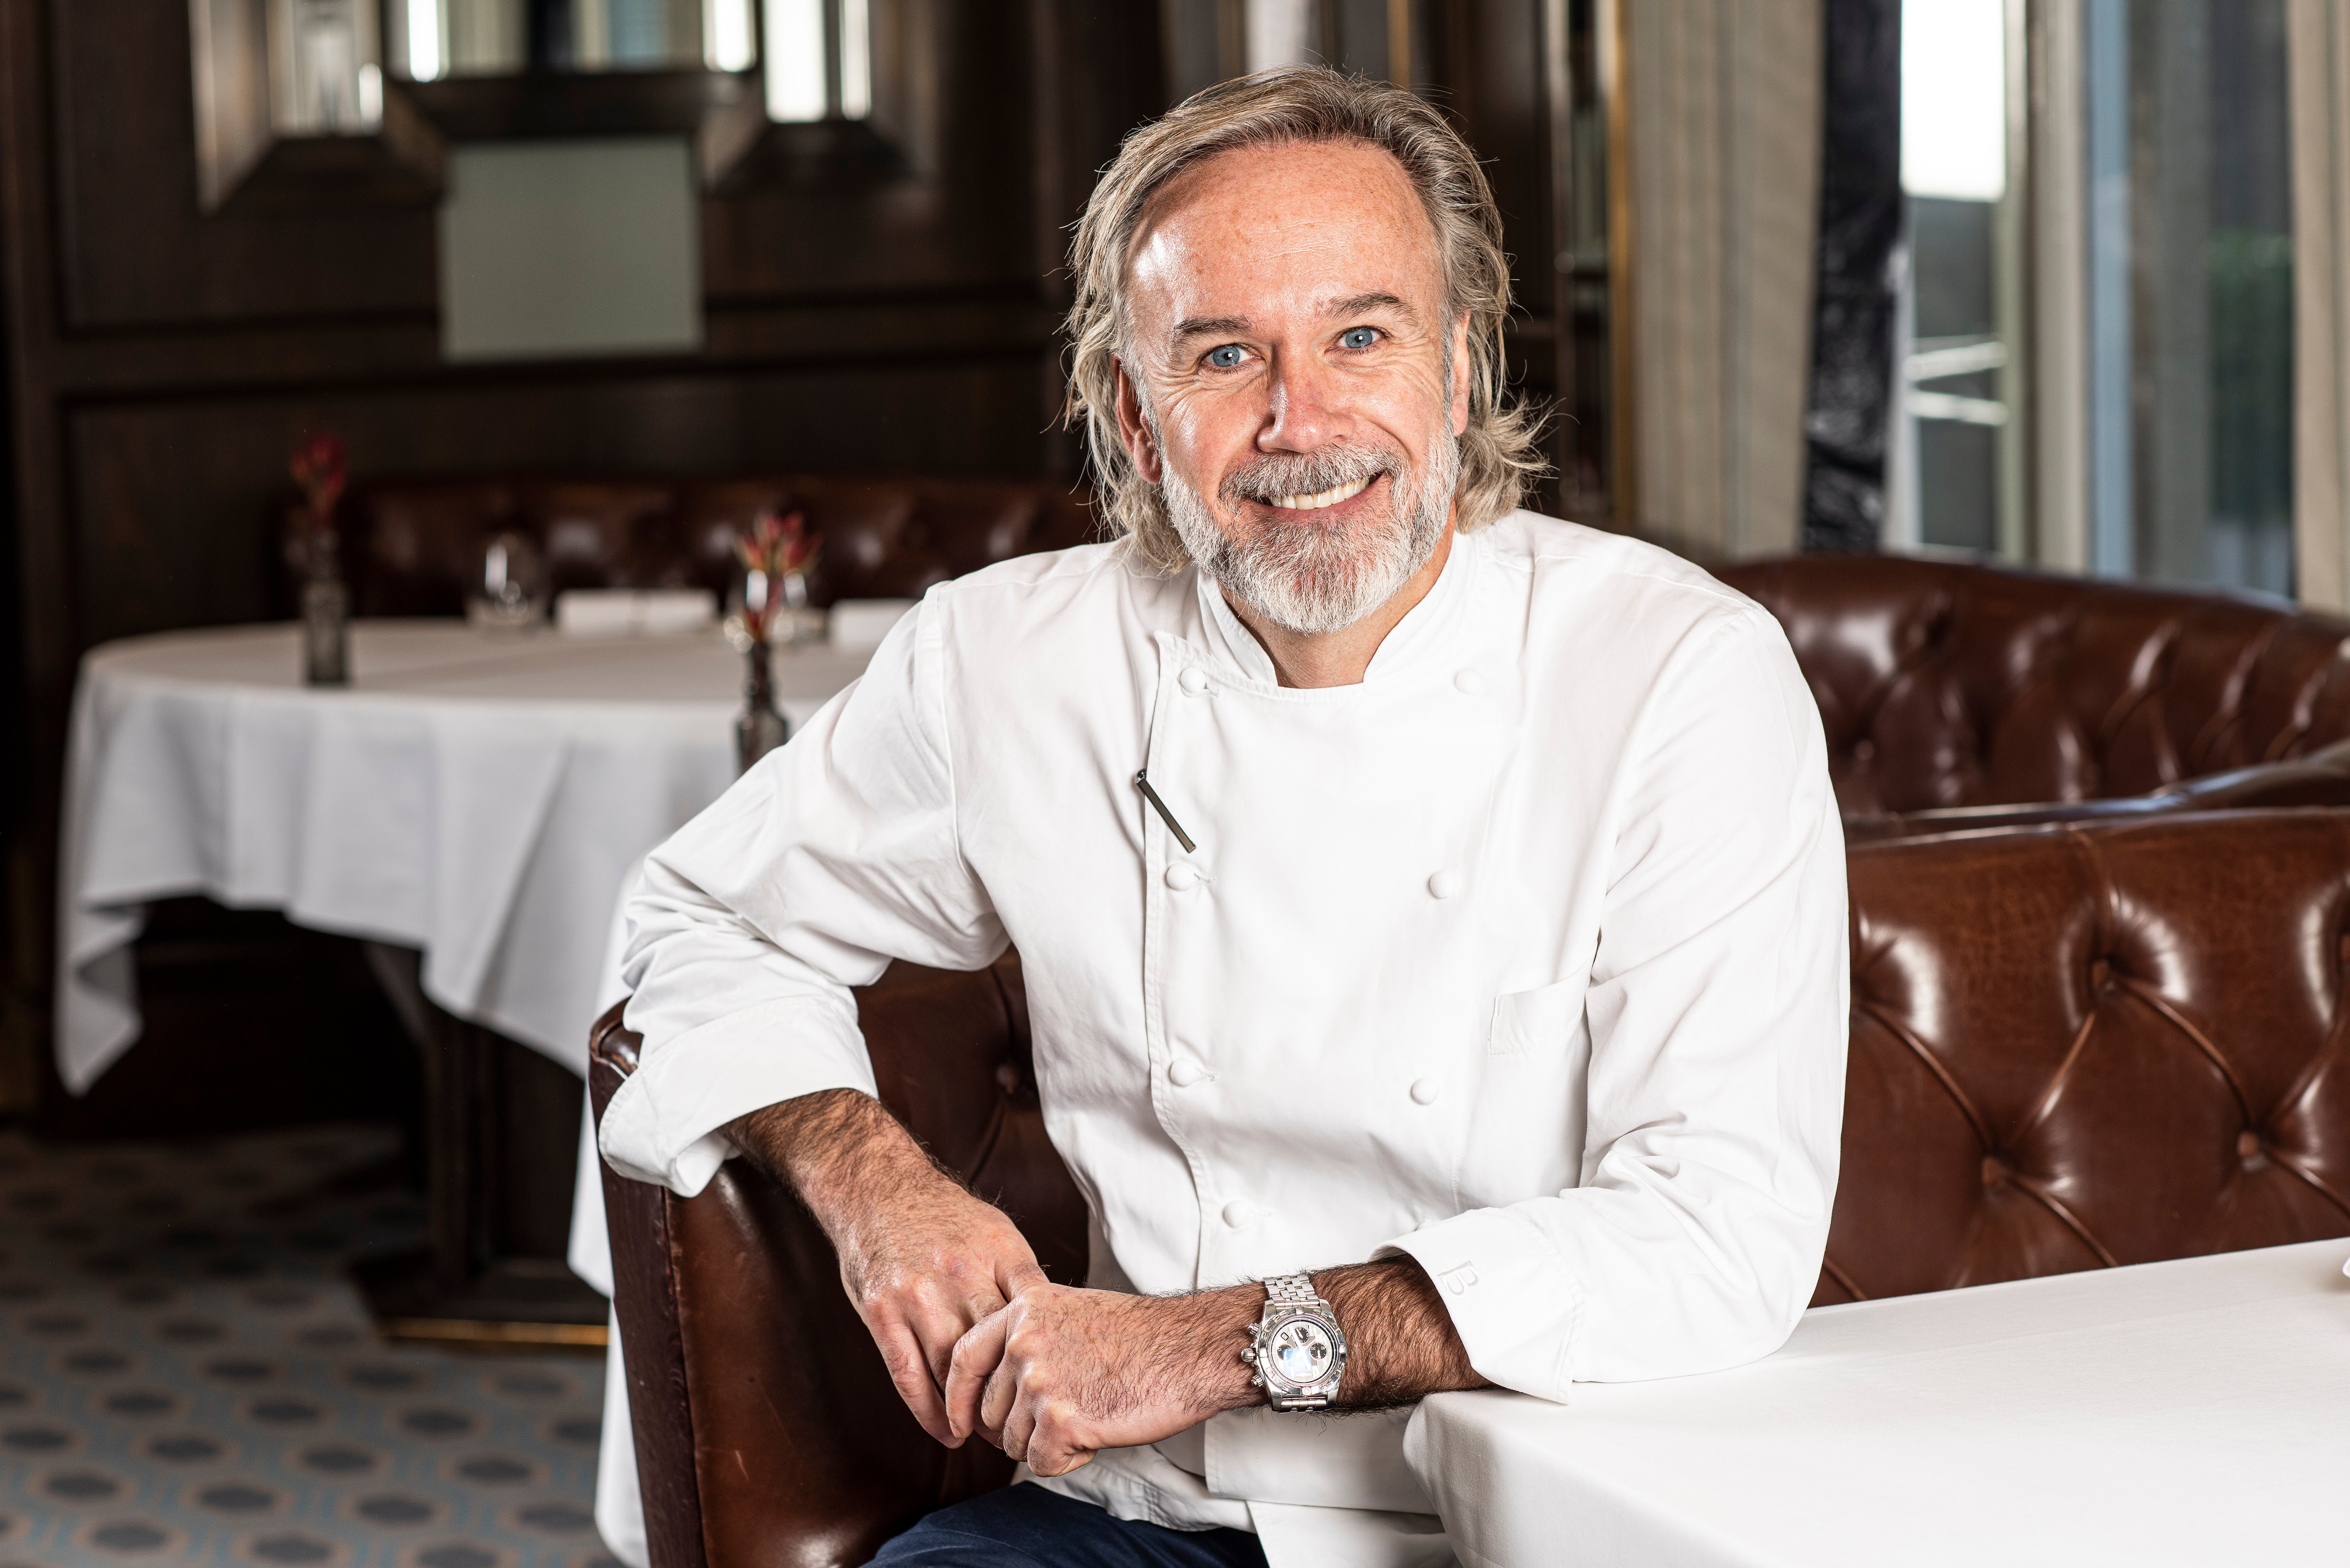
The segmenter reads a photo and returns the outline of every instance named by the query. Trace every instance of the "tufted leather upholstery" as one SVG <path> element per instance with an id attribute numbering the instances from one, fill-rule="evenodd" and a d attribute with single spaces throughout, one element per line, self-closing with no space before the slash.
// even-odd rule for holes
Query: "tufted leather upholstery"
<path id="1" fill-rule="evenodd" d="M 705 587 L 724 598 L 737 571 L 731 545 L 736 530 L 765 505 L 803 512 L 825 545 L 809 582 L 811 599 L 821 606 L 843 598 L 917 597 L 932 584 L 1015 555 L 1085 543 L 1096 535 L 1087 497 L 1061 482 L 894 477 L 869 479 L 787 474 L 671 482 L 451 478 L 385 480 L 359 485 L 340 510 L 343 564 L 357 616 L 457 615 L 482 567 L 484 545 L 500 531 L 520 532 L 542 545 L 555 588 L 619 587 Z M 283 511 L 278 534 L 285 608 L 290 610 L 300 575 L 300 507 Z"/>
<path id="2" fill-rule="evenodd" d="M 1941 837 L 1863 847 L 1852 854 L 1852 1044 L 1839 1190 L 1816 1301 L 1823 1303 L 2350 1233 L 2350 813 L 2241 811 Z M 605 1173 L 623 1338 L 656 1568 L 734 1563 L 848 1564 L 923 1509 L 999 1484 L 1007 1469 L 990 1449 L 939 1449 L 904 1411 L 840 1287 L 831 1250 L 801 1209 L 736 1161 L 691 1201 Z M 1085 1265 L 1086 1208 L 1045 1135 L 1033 1091 L 1017 959 L 960 976 L 896 966 L 859 1002 L 884 1100 L 979 1191 L 1005 1201 L 1056 1278 L 1076 1280 Z M 589 1084 L 598 1116 L 634 1059 L 617 1008 L 597 1025 Z"/>
<path id="3" fill-rule="evenodd" d="M 1953 836 L 1862 847 L 1851 854 L 1852 1008 L 1843 1170 L 1818 1301 L 1901 1293 L 2350 1234 L 2350 815 L 2333 811 L 2246 812 Z"/>
<path id="4" fill-rule="evenodd" d="M 2246 597 L 2062 577 L 1994 567 L 1895 556 L 1814 555 L 1727 566 L 1718 575 L 1769 609 L 1784 626 L 1823 713 L 1837 797 L 1849 816 L 2135 796 L 2214 774 L 2297 758 L 2350 735 L 2350 621 Z M 2328 798 L 2350 805 L 2350 790 Z"/>

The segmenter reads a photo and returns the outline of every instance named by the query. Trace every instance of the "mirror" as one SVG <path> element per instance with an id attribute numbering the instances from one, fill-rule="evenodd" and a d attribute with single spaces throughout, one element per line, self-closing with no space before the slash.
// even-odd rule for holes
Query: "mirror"
<path id="1" fill-rule="evenodd" d="M 386 36 L 391 74 L 405 80 L 430 81 L 453 77 L 514 75 L 526 73 L 701 69 L 733 72 L 749 69 L 756 57 L 753 0 L 387 0 Z"/>
<path id="2" fill-rule="evenodd" d="M 692 137 L 705 185 L 836 161 L 863 173 L 897 166 L 876 126 L 873 0 L 190 0 L 200 198 L 205 213 L 301 211 L 323 204 L 428 203 L 440 196 L 447 143 L 504 139 L 681 133 Z"/>

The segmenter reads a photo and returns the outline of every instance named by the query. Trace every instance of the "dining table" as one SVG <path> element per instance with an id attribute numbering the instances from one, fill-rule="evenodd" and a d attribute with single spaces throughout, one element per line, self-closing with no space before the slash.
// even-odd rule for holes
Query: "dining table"
<path id="1" fill-rule="evenodd" d="M 1445 1521 L 1458 1560 L 1472 1568 L 1978 1568 L 2340 1563 L 2350 1559 L 2350 1241 L 2337 1239 L 1812 1308 L 1774 1354 L 1732 1369 L 1656 1381 L 1575 1384 L 1568 1405 L 1491 1389 L 1426 1398 L 1407 1428 L 1407 1459 Z"/>
<path id="2" fill-rule="evenodd" d="M 235 909 L 273 909 L 298 926 L 361 939 L 404 1012 L 426 1053 L 425 1149 L 438 1293 L 482 1270 L 479 1179 L 455 1151 L 478 1142 L 480 1074 L 435 1062 L 493 1031 L 585 1076 L 587 1039 L 610 974 L 613 914 L 641 857 L 718 796 L 737 774 L 733 733 L 746 659 L 716 627 L 666 635 L 568 636 L 550 627 L 493 629 L 443 618 L 353 622 L 348 686 L 305 685 L 298 627 L 280 623 L 177 631 L 102 644 L 84 656 L 72 707 L 60 846 L 56 1046 L 58 1073 L 69 1091 L 83 1092 L 140 1037 L 134 946 L 150 903 L 193 894 Z M 776 706 L 795 730 L 860 674 L 899 605 L 876 602 L 838 618 L 858 639 L 771 650 Z M 487 1307 L 384 1308 L 415 1325 L 498 1315 Z M 587 1296 L 548 1317 L 570 1316 L 600 1339 L 604 1312 Z"/>

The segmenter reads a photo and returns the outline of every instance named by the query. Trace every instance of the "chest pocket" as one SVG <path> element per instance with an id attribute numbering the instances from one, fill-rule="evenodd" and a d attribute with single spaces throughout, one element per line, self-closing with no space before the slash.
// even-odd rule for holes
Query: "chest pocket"
<path id="1" fill-rule="evenodd" d="M 1532 990 L 1504 994 L 1495 998 L 1490 1022 L 1487 1044 L 1488 1054 L 1499 1056 L 1555 1056 L 1564 1054 L 1582 1020 L 1586 983 L 1580 977 Z"/>

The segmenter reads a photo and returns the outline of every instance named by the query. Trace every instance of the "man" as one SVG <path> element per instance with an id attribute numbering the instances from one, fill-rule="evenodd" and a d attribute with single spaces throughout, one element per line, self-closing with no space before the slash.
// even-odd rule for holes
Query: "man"
<path id="1" fill-rule="evenodd" d="M 1534 455 L 1530 421 L 1503 401 L 1507 275 L 1495 209 L 1471 151 L 1416 98 L 1316 69 L 1283 69 L 1209 89 L 1132 137 L 1095 192 L 1075 243 L 1074 390 L 1118 543 L 1014 560 L 936 588 L 889 638 L 862 681 L 652 857 L 633 903 L 629 1023 L 646 1036 L 641 1066 L 608 1108 L 602 1147 L 620 1169 L 691 1194 L 736 1149 L 795 1189 L 838 1247 L 843 1278 L 911 1411 L 941 1443 L 996 1442 L 1037 1481 L 939 1513 L 883 1549 L 884 1563 L 1442 1563 L 1451 1553 L 1402 1452 L 1410 1407 L 1423 1394 L 1491 1384 L 1563 1402 L 1575 1380 L 1660 1377 L 1743 1363 L 1781 1345 L 1813 1289 L 1830 1211 L 1841 1104 L 1846 967 L 1842 849 L 1817 716 L 1781 632 L 1753 605 L 1659 550 L 1511 509 Z M 1021 950 L 1045 1122 L 1093 1211 L 1089 1287 L 1052 1286 L 1005 1216 L 940 1172 L 874 1098 L 851 994 L 896 959 L 967 970 Z"/>

